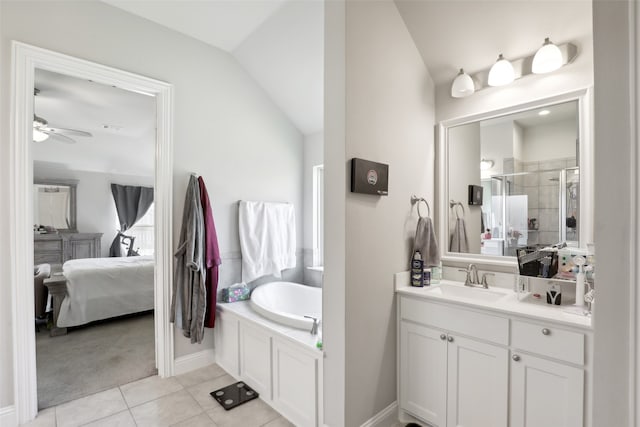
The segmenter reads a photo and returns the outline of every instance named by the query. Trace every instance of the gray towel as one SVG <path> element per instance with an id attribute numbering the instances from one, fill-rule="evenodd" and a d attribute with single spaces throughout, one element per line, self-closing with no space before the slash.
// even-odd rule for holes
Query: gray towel
<path id="1" fill-rule="evenodd" d="M 468 253 L 469 251 L 468 241 L 465 222 L 463 218 L 457 218 L 455 226 L 451 235 L 450 244 L 450 252 Z"/>
<path id="2" fill-rule="evenodd" d="M 421 217 L 418 222 L 415 236 L 412 254 L 419 250 L 424 261 L 424 266 L 427 267 L 439 266 L 440 262 L 440 255 L 434 230 L 431 219 Z"/>

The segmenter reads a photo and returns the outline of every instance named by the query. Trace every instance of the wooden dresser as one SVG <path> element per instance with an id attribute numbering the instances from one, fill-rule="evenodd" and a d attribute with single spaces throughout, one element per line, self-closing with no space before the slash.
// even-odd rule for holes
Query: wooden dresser
<path id="1" fill-rule="evenodd" d="M 62 264 L 70 259 L 95 258 L 101 257 L 101 238 L 104 233 L 51 233 L 49 234 L 34 234 L 34 264 L 48 263 L 51 264 Z"/>

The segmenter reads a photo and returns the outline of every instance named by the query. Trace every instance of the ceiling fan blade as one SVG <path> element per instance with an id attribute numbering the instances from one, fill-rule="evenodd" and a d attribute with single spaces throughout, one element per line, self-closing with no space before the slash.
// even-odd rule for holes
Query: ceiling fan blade
<path id="1" fill-rule="evenodd" d="M 41 127 L 40 131 L 61 142 L 69 144 L 75 144 L 76 142 L 75 140 L 63 134 L 50 131 L 49 129 L 42 129 Z"/>
<path id="2" fill-rule="evenodd" d="M 48 127 L 41 127 L 40 129 L 44 131 L 48 131 L 57 134 L 61 134 L 63 133 L 73 135 L 73 136 L 92 137 L 93 135 L 89 132 L 79 130 L 63 128 L 51 127 L 46 126 Z"/>

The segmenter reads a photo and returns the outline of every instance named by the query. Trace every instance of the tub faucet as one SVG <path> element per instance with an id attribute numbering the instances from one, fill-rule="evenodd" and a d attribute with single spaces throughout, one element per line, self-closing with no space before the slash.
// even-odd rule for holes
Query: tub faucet
<path id="1" fill-rule="evenodd" d="M 319 321 L 317 318 L 310 316 L 306 316 L 306 315 L 303 317 L 314 320 L 313 321 L 313 324 L 310 331 L 311 335 L 317 335 L 318 331 Z"/>

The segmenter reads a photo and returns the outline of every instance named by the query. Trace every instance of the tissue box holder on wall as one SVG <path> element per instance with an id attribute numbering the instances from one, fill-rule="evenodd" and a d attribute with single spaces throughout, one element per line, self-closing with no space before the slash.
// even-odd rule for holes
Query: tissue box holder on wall
<path id="1" fill-rule="evenodd" d="M 351 192 L 358 193 L 376 195 L 388 195 L 388 166 L 389 165 L 352 157 L 351 164 Z"/>

